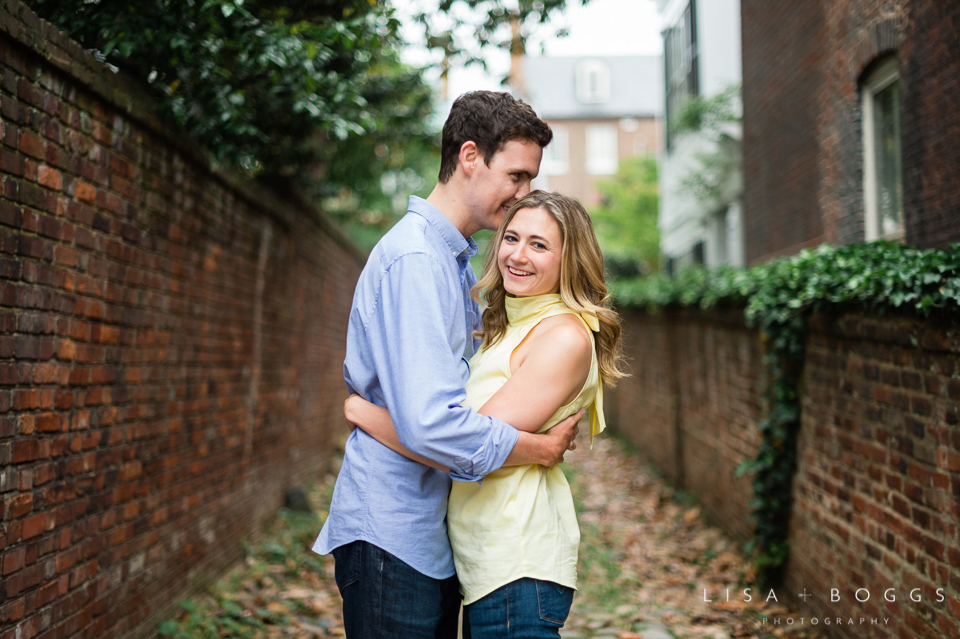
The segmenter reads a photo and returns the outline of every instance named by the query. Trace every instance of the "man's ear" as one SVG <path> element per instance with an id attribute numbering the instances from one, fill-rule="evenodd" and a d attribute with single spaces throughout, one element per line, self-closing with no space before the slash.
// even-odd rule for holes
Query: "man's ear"
<path id="1" fill-rule="evenodd" d="M 464 172 L 469 178 L 477 167 L 477 163 L 484 161 L 477 146 L 476 142 L 468 140 L 462 144 L 458 159 L 461 166 Z"/>

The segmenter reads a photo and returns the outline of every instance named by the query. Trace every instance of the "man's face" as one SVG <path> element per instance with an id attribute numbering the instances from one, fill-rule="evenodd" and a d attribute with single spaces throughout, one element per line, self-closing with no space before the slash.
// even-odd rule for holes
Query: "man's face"
<path id="1" fill-rule="evenodd" d="M 473 223 L 477 230 L 483 229 L 494 230 L 498 227 L 506 212 L 516 201 L 529 193 L 532 179 L 538 175 L 543 150 L 537 143 L 525 140 L 511 140 L 486 163 L 481 157 L 471 178 L 471 197 L 468 203 Z"/>

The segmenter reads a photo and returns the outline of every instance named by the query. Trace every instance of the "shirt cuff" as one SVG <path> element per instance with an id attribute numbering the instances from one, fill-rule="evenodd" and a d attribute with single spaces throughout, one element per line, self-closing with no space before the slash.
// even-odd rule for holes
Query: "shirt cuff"
<path id="1" fill-rule="evenodd" d="M 484 476 L 500 468 L 514 448 L 519 438 L 519 431 L 498 419 L 491 417 L 491 431 L 481 447 L 470 458 L 460 457 L 455 458 L 455 466 L 450 469 L 449 475 L 451 479 L 459 481 L 480 482 Z"/>

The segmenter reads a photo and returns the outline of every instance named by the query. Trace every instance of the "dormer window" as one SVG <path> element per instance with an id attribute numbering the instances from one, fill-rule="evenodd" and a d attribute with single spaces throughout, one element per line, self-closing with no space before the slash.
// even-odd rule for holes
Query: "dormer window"
<path id="1" fill-rule="evenodd" d="M 580 102 L 590 104 L 596 104 L 608 102 L 610 98 L 610 72 L 608 66 L 599 60 L 585 60 L 578 65 L 576 75 L 576 87 L 577 97 Z"/>

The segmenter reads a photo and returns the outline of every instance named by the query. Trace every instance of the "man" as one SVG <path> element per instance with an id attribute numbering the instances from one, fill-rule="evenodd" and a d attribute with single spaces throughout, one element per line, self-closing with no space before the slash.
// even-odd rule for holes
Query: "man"
<path id="1" fill-rule="evenodd" d="M 350 436 L 327 521 L 312 549 L 320 554 L 334 553 L 336 580 L 343 598 L 346 632 L 351 639 L 382 637 L 456 637 L 460 597 L 444 518 L 450 479 L 474 482 L 505 464 L 538 463 L 549 466 L 559 462 L 577 434 L 577 414 L 542 435 L 520 432 L 499 420 L 461 407 L 469 360 L 477 347 L 471 333 L 479 324 L 479 309 L 468 293 L 476 280 L 468 261 L 478 250 L 471 236 L 481 229 L 496 229 L 508 208 L 529 191 L 552 132 L 530 107 L 505 93 L 473 92 L 456 99 L 443 129 L 439 182 L 426 200 L 411 196 L 408 213 L 374 248 L 360 277 L 351 308 L 344 373 L 349 390 L 390 411 L 401 442 L 413 452 L 450 467 L 450 476 L 398 455 L 356 428 Z"/>

